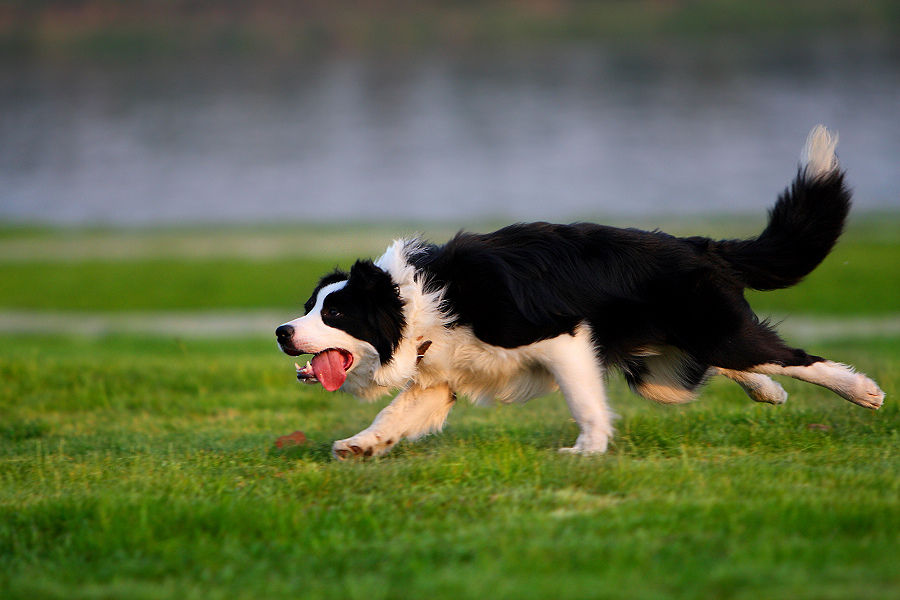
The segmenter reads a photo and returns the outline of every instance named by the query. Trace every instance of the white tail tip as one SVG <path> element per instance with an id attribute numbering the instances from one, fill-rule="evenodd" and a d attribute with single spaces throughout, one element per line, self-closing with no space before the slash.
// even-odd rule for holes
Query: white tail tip
<path id="1" fill-rule="evenodd" d="M 810 180 L 825 176 L 838 169 L 839 164 L 835 154 L 835 150 L 838 140 L 838 133 L 832 133 L 824 126 L 820 124 L 815 126 L 810 132 L 801 155 L 801 163 L 805 168 L 806 178 Z"/>

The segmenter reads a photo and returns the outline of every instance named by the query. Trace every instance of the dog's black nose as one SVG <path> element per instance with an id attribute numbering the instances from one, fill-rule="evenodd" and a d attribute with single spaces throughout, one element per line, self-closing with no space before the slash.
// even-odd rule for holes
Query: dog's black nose
<path id="1" fill-rule="evenodd" d="M 293 327 L 289 325 L 280 325 L 275 331 L 276 337 L 278 342 L 284 344 L 289 343 L 293 337 L 294 331 Z"/>

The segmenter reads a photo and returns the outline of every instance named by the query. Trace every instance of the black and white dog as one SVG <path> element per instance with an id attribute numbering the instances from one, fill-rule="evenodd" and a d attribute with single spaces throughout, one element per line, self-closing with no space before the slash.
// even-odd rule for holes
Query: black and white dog
<path id="1" fill-rule="evenodd" d="M 561 451 L 584 454 L 605 452 L 613 428 L 604 388 L 605 370 L 620 367 L 633 391 L 663 404 L 691 401 L 708 377 L 720 374 L 738 383 L 754 401 L 781 404 L 787 393 L 768 375 L 784 375 L 826 387 L 851 402 L 876 410 L 885 395 L 874 381 L 851 368 L 788 346 L 765 321 L 759 320 L 744 298 L 743 289 L 772 290 L 795 285 L 825 258 L 841 234 L 851 201 L 834 152 L 836 138 L 820 125 L 811 131 L 798 175 L 772 208 L 766 229 L 755 239 L 718 241 L 703 237 L 678 238 L 667 234 L 584 223 L 560 225 L 546 223 L 516 224 L 489 234 L 460 233 L 441 247 L 418 239 L 396 240 L 377 261 L 357 260 L 348 273 L 338 270 L 323 277 L 305 305 L 306 315 L 276 328 L 279 347 L 290 356 L 314 354 L 304 367 L 297 366 L 297 379 L 370 399 L 402 390 L 365 431 L 332 445 L 335 457 L 382 455 L 403 438 L 412 440 L 441 429 L 459 392 L 476 401 L 521 402 L 559 388 L 581 430 L 573 446 Z"/>

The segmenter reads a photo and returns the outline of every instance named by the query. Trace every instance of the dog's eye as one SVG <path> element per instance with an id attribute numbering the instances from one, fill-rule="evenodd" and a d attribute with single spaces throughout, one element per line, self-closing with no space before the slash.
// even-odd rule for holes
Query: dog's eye
<path id="1" fill-rule="evenodd" d="M 328 309 L 323 309 L 323 315 L 328 317 L 335 318 L 340 317 L 342 313 L 338 310 L 334 308 L 326 308 Z"/>

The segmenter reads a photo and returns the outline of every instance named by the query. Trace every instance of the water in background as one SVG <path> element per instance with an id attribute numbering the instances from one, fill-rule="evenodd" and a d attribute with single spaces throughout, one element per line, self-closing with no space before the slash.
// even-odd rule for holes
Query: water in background
<path id="1" fill-rule="evenodd" d="M 856 193 L 857 210 L 900 208 L 900 44 L 894 40 L 859 40 L 795 45 L 770 43 L 664 44 L 627 49 L 585 45 L 408 57 L 353 58 L 274 62 L 257 58 L 237 62 L 65 63 L 0 64 L 0 219 L 31 222 L 128 224 L 301 221 L 330 222 L 385 220 L 474 222 L 486 219 L 560 221 L 659 214 L 762 213 L 793 175 L 807 130 L 819 121 L 840 131 L 839 153 Z"/>

